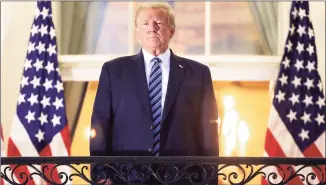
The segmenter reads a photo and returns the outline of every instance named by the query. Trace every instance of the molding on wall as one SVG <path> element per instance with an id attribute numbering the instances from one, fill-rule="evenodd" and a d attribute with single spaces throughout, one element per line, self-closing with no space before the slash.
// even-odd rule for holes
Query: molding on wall
<path id="1" fill-rule="evenodd" d="M 281 56 L 241 55 L 217 55 L 213 56 L 195 55 L 188 55 L 184 57 L 198 61 L 210 67 L 213 81 L 268 81 L 276 79 L 279 69 L 279 65 L 281 60 Z M 64 81 L 98 81 L 102 66 L 104 63 L 120 56 L 121 55 L 59 55 L 58 59 L 60 63 L 61 76 Z"/>

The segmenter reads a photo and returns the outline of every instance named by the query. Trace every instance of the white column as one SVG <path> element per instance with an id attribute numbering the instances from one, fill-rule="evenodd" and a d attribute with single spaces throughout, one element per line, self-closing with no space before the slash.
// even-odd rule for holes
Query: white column
<path id="1" fill-rule="evenodd" d="M 58 53 L 60 53 L 61 39 L 61 2 L 59 1 L 53 1 L 51 2 L 52 8 L 52 15 L 54 26 L 55 26 L 56 34 L 57 45 L 59 46 L 58 49 Z"/>
<path id="2" fill-rule="evenodd" d="M 324 86 L 323 90 L 325 95 L 326 90 L 325 71 L 325 20 L 325 2 L 309 2 L 310 6 L 310 16 L 313 26 L 315 34 L 318 62 L 318 68 L 321 79 Z"/>
<path id="3" fill-rule="evenodd" d="M 128 2 L 129 15 L 128 22 L 128 50 L 129 54 L 134 54 L 135 52 L 135 45 L 134 41 L 135 35 L 135 23 L 134 25 L 135 17 L 135 6 L 134 2 L 130 1 L 131 2 Z"/>
<path id="4" fill-rule="evenodd" d="M 2 44 L 1 51 L 2 49 L 1 58 L 1 123 L 3 127 L 3 133 L 5 137 L 5 147 L 8 135 L 9 136 L 11 125 L 16 108 L 16 104 L 19 91 L 20 84 L 20 80 L 22 75 L 23 67 L 26 57 L 29 38 L 34 15 L 36 10 L 36 2 L 0 2 L 2 7 L 4 3 L 11 7 L 6 14 L 8 14 L 10 18 L 10 21 L 5 29 L 7 30 L 4 40 L 1 40 Z"/>

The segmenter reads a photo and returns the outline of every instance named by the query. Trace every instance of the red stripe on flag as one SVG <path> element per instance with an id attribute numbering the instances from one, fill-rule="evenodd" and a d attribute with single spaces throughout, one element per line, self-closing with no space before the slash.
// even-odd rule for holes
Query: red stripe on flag
<path id="1" fill-rule="evenodd" d="M 321 153 L 315 144 L 316 143 L 311 143 L 313 144 L 309 145 L 303 153 L 303 154 L 305 157 L 309 157 L 313 158 L 314 157 L 319 158 L 323 158 L 322 154 Z"/>
<path id="2" fill-rule="evenodd" d="M 311 143 L 313 144 L 309 145 L 303 153 L 304 156 L 308 158 L 315 158 L 313 157 L 319 158 L 323 158 L 323 157 L 321 153 L 315 144 L 316 143 Z M 314 172 L 317 176 L 319 181 L 322 179 L 322 175 L 320 169 L 319 169 L 316 167 L 312 167 L 312 168 Z M 319 166 L 323 171 L 324 176 L 323 179 L 325 179 L 326 177 L 326 167 L 325 165 L 321 165 Z"/>
<path id="3" fill-rule="evenodd" d="M 44 174 L 47 178 L 51 180 L 57 184 L 61 184 L 61 181 L 58 172 L 56 167 L 55 169 L 55 165 L 57 164 L 42 164 L 41 166 L 42 170 L 46 165 L 46 168 L 44 168 Z M 51 148 L 48 144 L 40 153 L 40 157 L 47 157 L 52 156 Z M 47 185 L 51 185 L 47 182 L 46 183 Z"/>
<path id="4" fill-rule="evenodd" d="M 269 129 L 267 129 L 266 138 L 267 138 L 265 144 L 265 149 L 269 156 L 274 157 L 286 157 L 282 149 L 278 143 Z M 291 174 L 289 170 L 295 171 L 295 170 L 292 165 L 281 165 L 279 166 L 283 169 L 282 170 L 278 167 L 276 167 L 278 171 L 281 178 L 287 179 Z M 294 178 L 286 184 L 289 185 L 303 185 L 303 184 L 302 180 L 298 177 L 294 177 Z"/>
<path id="5" fill-rule="evenodd" d="M 69 132 L 70 133 L 68 125 L 66 126 L 62 129 L 61 134 L 62 138 L 68 153 L 68 156 L 70 156 L 70 149 L 71 145 L 70 140 L 70 136 Z"/>
<path id="6" fill-rule="evenodd" d="M 269 185 L 268 181 L 263 177 L 262 177 L 261 181 L 261 185 Z M 267 179 L 267 176 L 266 177 Z"/>
<path id="7" fill-rule="evenodd" d="M 0 130 L 1 144 L 1 155 L 2 157 L 4 153 L 3 148 L 4 142 L 3 141 L 3 137 L 2 126 L 0 123 Z M 4 179 L 2 177 L 0 180 L 1 185 L 5 184 L 4 183 Z"/>
<path id="8" fill-rule="evenodd" d="M 3 142 L 4 137 L 3 139 L 3 134 L 2 125 L 0 124 L 1 125 L 0 128 L 0 135 Z"/>
<path id="9" fill-rule="evenodd" d="M 26 181 L 26 177 L 28 178 L 30 177 L 30 173 L 27 167 L 28 166 L 22 165 L 24 166 L 20 166 L 15 169 L 14 174 L 21 185 L 24 181 Z M 14 156 L 21 157 L 21 155 L 15 144 L 10 137 L 8 140 L 8 156 Z M 35 185 L 34 181 L 31 179 L 29 179 L 27 184 L 25 185 Z M 10 165 L 11 169 L 14 170 L 14 168 L 18 165 Z M 23 177 L 25 178 L 21 179 L 20 177 L 20 174 L 26 174 L 27 176 L 24 175 Z M 14 180 L 12 179 L 11 179 L 9 180 Z"/>

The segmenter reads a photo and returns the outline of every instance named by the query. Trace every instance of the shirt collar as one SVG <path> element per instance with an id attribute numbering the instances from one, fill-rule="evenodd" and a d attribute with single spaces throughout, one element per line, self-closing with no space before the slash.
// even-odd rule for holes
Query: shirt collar
<path id="1" fill-rule="evenodd" d="M 157 57 L 162 61 L 163 65 L 169 65 L 170 57 L 171 53 L 169 47 L 165 52 L 158 56 Z M 142 52 L 144 57 L 144 61 L 147 63 L 149 63 L 155 56 L 151 54 L 144 49 L 142 47 Z"/>

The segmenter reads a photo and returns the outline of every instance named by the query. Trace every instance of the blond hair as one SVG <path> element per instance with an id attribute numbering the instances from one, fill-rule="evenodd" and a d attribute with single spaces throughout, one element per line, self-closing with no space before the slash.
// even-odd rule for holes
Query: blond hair
<path id="1" fill-rule="evenodd" d="M 143 11 L 147 9 L 154 8 L 162 9 L 166 11 L 168 15 L 169 19 L 169 23 L 174 29 L 175 27 L 175 16 L 172 8 L 168 3 L 160 2 L 150 2 L 148 3 L 143 3 L 138 6 L 136 11 L 135 20 L 135 26 L 137 26 L 137 22 L 139 14 Z"/>

